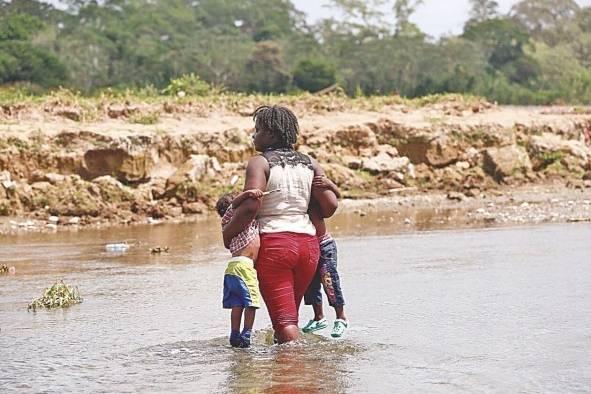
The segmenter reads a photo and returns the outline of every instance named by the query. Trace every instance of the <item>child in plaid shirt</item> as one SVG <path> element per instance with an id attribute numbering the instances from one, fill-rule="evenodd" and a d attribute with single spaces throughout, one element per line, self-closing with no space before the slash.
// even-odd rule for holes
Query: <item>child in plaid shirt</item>
<path id="1" fill-rule="evenodd" d="M 230 246 L 232 257 L 228 262 L 224 277 L 223 309 L 231 309 L 231 325 L 230 344 L 234 347 L 249 347 L 252 329 L 254 322 L 256 309 L 260 307 L 260 297 L 259 286 L 256 272 L 254 268 L 254 262 L 257 258 L 260 245 L 258 222 L 254 219 L 245 230 L 232 239 Z M 256 189 L 245 191 L 237 195 L 233 193 L 224 194 L 218 201 L 215 208 L 222 219 L 222 229 L 229 223 L 236 209 L 248 198 L 259 199 L 264 195 L 261 190 Z M 244 314 L 244 327 L 241 333 L 240 328 L 243 312 Z"/>

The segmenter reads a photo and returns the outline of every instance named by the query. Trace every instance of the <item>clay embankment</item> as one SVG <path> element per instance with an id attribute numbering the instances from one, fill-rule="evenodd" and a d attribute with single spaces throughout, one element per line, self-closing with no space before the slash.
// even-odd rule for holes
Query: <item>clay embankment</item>
<path id="1" fill-rule="evenodd" d="M 254 153 L 251 147 L 252 119 L 228 112 L 204 115 L 187 109 L 182 111 L 162 110 L 154 121 L 134 123 L 129 120 L 143 110 L 127 104 L 104 108 L 104 115 L 93 122 L 81 120 L 75 109 L 59 107 L 34 112 L 18 106 L 4 107 L 0 120 L 0 215 L 5 218 L 2 232 L 15 231 L 20 228 L 52 229 L 63 226 L 140 223 L 177 219 L 186 220 L 208 213 L 221 192 L 228 191 L 231 177 L 243 174 L 245 163 Z M 451 102 L 435 104 L 421 108 L 398 105 L 384 107 L 378 111 L 359 110 L 300 113 L 301 135 L 299 149 L 314 156 L 322 163 L 328 174 L 341 188 L 346 199 L 374 198 L 401 194 L 416 195 L 418 200 L 429 194 L 447 196 L 446 201 L 469 205 L 486 198 L 500 196 L 511 189 L 553 183 L 588 195 L 591 187 L 591 111 L 584 109 L 495 107 L 485 103 L 466 105 Z M 152 108 L 142 109 L 150 116 Z"/>

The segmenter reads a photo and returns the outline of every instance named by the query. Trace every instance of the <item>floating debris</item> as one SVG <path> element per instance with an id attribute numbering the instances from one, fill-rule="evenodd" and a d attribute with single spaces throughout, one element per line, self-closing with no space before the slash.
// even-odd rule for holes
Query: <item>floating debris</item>
<path id="1" fill-rule="evenodd" d="M 582 217 L 580 218 L 568 218 L 567 221 L 569 223 L 576 223 L 591 222 L 591 217 L 589 218 Z"/>
<path id="2" fill-rule="evenodd" d="M 116 243 L 106 244 L 105 247 L 106 251 L 111 252 L 124 252 L 128 250 L 130 246 L 127 242 L 119 242 L 121 243 Z"/>
<path id="3" fill-rule="evenodd" d="M 8 267 L 7 265 L 0 265 L 0 276 L 9 275 L 15 275 L 16 271 L 15 267 L 13 266 Z"/>
<path id="4" fill-rule="evenodd" d="M 81 303 L 82 299 L 79 291 L 77 287 L 71 287 L 67 285 L 62 281 L 59 281 L 46 289 L 42 297 L 32 300 L 26 309 L 36 311 L 37 308 L 45 308 L 49 309 L 61 307 L 61 308 L 65 308 L 75 304 Z"/>
<path id="5" fill-rule="evenodd" d="M 158 246 L 156 247 L 150 248 L 150 252 L 151 254 L 155 254 L 168 253 L 169 251 L 169 247 L 167 246 L 162 247 Z"/>

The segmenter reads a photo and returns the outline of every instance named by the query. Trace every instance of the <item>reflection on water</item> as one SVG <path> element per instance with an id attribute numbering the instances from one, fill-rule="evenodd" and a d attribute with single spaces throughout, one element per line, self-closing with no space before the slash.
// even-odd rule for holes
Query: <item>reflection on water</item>
<path id="1" fill-rule="evenodd" d="M 347 376 L 348 372 L 345 367 L 349 358 L 361 351 L 360 347 L 346 340 L 340 341 L 332 341 L 326 338 L 315 335 L 307 335 L 297 343 L 278 346 L 268 346 L 270 336 L 270 330 L 257 333 L 258 338 L 266 337 L 268 338 L 250 351 L 235 351 L 230 359 L 230 366 L 227 373 L 228 378 L 224 387 L 233 392 L 240 393 L 262 392 L 275 393 L 342 393 L 348 387 Z"/>
<path id="2" fill-rule="evenodd" d="M 252 350 L 231 349 L 227 341 L 230 314 L 220 307 L 226 253 L 220 246 L 219 223 L 213 220 L 196 224 L 141 227 L 49 235 L 35 235 L 0 239 L 0 261 L 17 267 L 16 277 L 0 277 L 0 392 L 229 392 L 235 393 L 383 392 L 587 392 L 591 390 L 591 280 L 590 250 L 591 225 L 585 224 L 481 230 L 410 232 L 402 234 L 388 218 L 342 216 L 331 222 L 339 247 L 339 264 L 351 325 L 344 340 L 332 340 L 327 329 L 290 346 L 270 345 L 270 323 L 264 308 L 257 314 Z M 26 312 L 26 304 L 59 277 L 80 287 L 85 302 L 65 310 Z M 106 253 L 104 244 L 125 239 L 134 239 L 139 243 L 123 254 Z M 159 245 L 170 246 L 170 253 L 152 256 L 148 248 Z M 311 308 L 301 307 L 301 323 L 312 317 Z M 327 318 L 334 319 L 333 312 L 326 306 Z"/>

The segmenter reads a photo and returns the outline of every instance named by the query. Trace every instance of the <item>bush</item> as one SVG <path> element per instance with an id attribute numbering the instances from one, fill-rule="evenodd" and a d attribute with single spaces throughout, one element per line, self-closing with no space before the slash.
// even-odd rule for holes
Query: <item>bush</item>
<path id="1" fill-rule="evenodd" d="M 332 85 L 336 83 L 336 71 L 330 64 L 323 60 L 319 59 L 309 59 L 299 62 L 294 71 L 294 83 L 299 88 L 311 92 L 315 92 Z"/>
<path id="2" fill-rule="evenodd" d="M 139 113 L 135 114 L 130 117 L 130 122 L 133 123 L 146 125 L 150 125 L 158 123 L 160 116 L 160 112 L 156 110 L 157 111 L 150 111 L 146 113 Z"/>
<path id="3" fill-rule="evenodd" d="M 169 84 L 162 92 L 163 94 L 183 97 L 184 95 L 205 96 L 209 94 L 211 90 L 211 86 L 196 75 L 192 73 L 175 79 L 171 79 Z"/>

